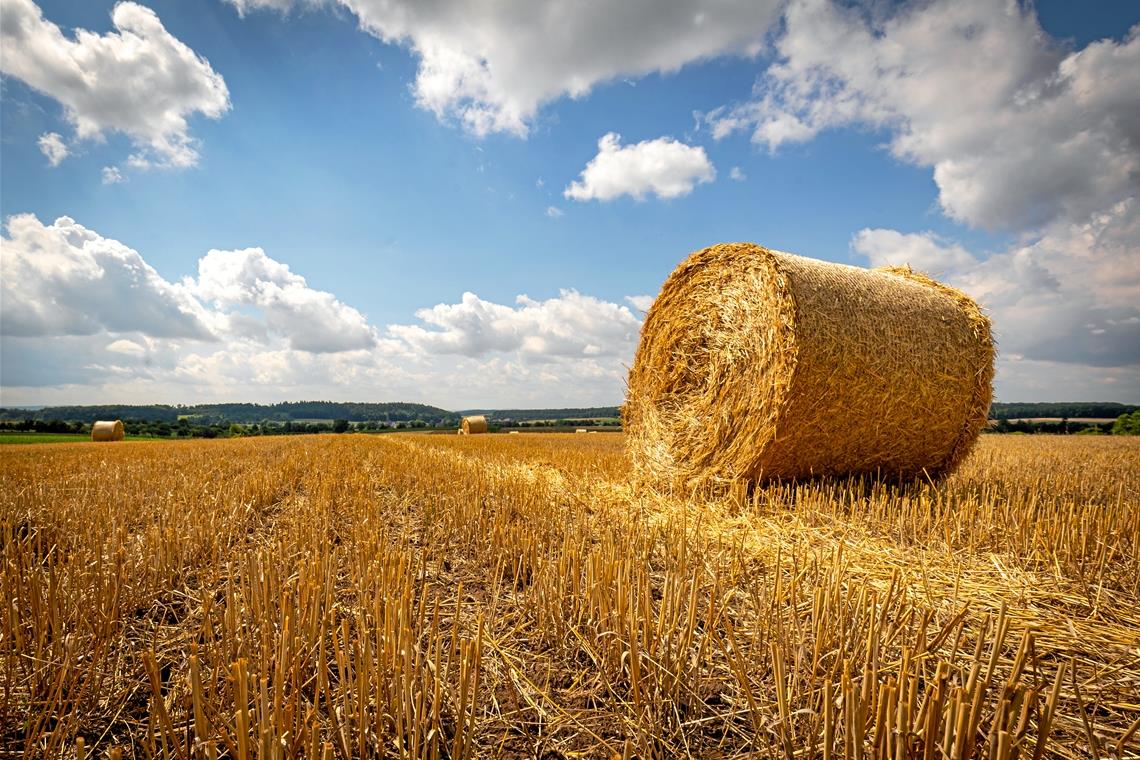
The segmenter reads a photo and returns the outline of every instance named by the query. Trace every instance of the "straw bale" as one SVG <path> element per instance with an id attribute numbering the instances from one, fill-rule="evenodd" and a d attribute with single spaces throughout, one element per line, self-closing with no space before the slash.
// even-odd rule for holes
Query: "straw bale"
<path id="1" fill-rule="evenodd" d="M 485 416 L 482 415 L 464 416 L 461 421 L 460 434 L 467 435 L 485 433 L 488 431 L 488 424 Z"/>
<path id="2" fill-rule="evenodd" d="M 585 428 L 578 428 L 574 430 L 576 434 L 584 434 L 590 432 Z"/>
<path id="3" fill-rule="evenodd" d="M 814 260 L 745 243 L 717 245 L 692 254 L 670 276 L 646 316 L 621 415 L 636 474 L 651 480 L 685 486 L 716 485 L 740 479 L 755 481 L 858 474 L 940 477 L 952 471 L 967 455 L 985 423 L 992 395 L 994 347 L 989 321 L 970 297 L 905 267 L 872 270 Z"/>
<path id="4" fill-rule="evenodd" d="M 113 421 L 96 421 L 93 426 L 91 435 L 92 441 L 101 442 L 123 441 L 125 434 L 123 423 L 119 420 Z"/>

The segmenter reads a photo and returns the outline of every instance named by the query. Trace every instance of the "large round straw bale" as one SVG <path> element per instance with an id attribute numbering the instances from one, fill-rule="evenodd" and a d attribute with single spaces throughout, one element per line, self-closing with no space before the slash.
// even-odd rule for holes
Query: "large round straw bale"
<path id="1" fill-rule="evenodd" d="M 488 430 L 488 424 L 485 416 L 479 415 L 462 417 L 460 430 L 461 434 L 472 435 L 470 434 L 486 433 Z"/>
<path id="2" fill-rule="evenodd" d="M 96 421 L 93 426 L 91 435 L 92 441 L 101 442 L 122 441 L 124 438 L 124 428 L 123 423 L 118 419 L 113 421 Z"/>
<path id="3" fill-rule="evenodd" d="M 951 472 L 968 453 L 986 421 L 992 393 L 994 347 L 989 321 L 969 297 L 907 268 L 865 269 L 809 259 L 745 243 L 716 245 L 693 254 L 671 274 L 646 317 L 629 378 L 623 421 L 636 473 L 651 480 L 685 486 L 713 485 L 739 479 L 762 480 L 870 473 L 886 476 L 943 475 Z"/>

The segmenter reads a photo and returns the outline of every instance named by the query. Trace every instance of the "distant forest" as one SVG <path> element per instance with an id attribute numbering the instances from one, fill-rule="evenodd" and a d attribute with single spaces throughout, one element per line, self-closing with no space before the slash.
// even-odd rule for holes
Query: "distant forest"
<path id="1" fill-rule="evenodd" d="M 85 433 L 96 420 L 123 420 L 128 436 L 209 438 L 254 435 L 272 435 L 332 432 L 375 432 L 416 429 L 455 430 L 464 414 L 486 414 L 492 431 L 507 427 L 544 427 L 556 429 L 592 424 L 614 428 L 619 427 L 617 407 L 581 408 L 541 410 L 499 410 L 451 411 L 428 405 L 402 402 L 367 403 L 303 401 L 272 404 L 236 403 L 188 405 L 118 405 L 54 406 L 39 408 L 0 408 L 0 432 Z"/>
<path id="2" fill-rule="evenodd" d="M 1140 406 L 1109 402 L 1076 402 L 1010 403 L 994 402 L 991 407 L 989 418 L 995 420 L 1004 420 L 1046 418 L 1091 418 L 1114 419 L 1124 414 L 1140 411 Z"/>
<path id="3" fill-rule="evenodd" d="M 485 414 L 492 429 L 540 427 L 558 429 L 588 425 L 611 429 L 619 427 L 620 410 L 617 406 L 545 409 L 479 409 L 453 411 L 422 404 L 394 402 L 382 403 L 354 403 L 319 401 L 306 401 L 271 404 L 237 403 L 189 405 L 123 405 L 57 406 L 38 408 L 0 408 L 0 431 L 20 431 L 44 433 L 81 433 L 89 431 L 91 422 L 102 419 L 122 419 L 131 436 L 180 437 L 212 437 L 358 431 L 367 432 L 413 429 L 454 429 L 465 414 Z M 1140 406 L 1101 402 L 1033 403 L 997 403 L 991 405 L 989 433 L 1140 434 Z"/>
<path id="4" fill-rule="evenodd" d="M 621 416 L 618 406 L 542 409 L 475 409 L 452 411 L 424 404 L 397 402 L 371 403 L 317 401 L 301 401 L 272 404 L 238 403 L 186 405 L 120 405 L 50 406 L 37 409 L 15 408 L 0 408 L 0 420 L 58 420 L 90 422 L 100 419 L 132 419 L 173 423 L 185 418 L 203 424 L 303 421 L 343 419 L 352 422 L 409 422 L 418 420 L 430 425 L 457 424 L 462 415 L 483 414 L 497 421 L 517 421 L 611 419 Z M 1140 411 L 1140 406 L 1109 402 L 1076 402 L 1010 403 L 996 402 L 991 406 L 990 419 L 1001 420 L 1044 418 L 1093 418 L 1114 419 L 1123 414 Z"/>
<path id="5" fill-rule="evenodd" d="M 620 408 L 616 406 L 607 407 L 573 408 L 539 409 L 482 409 L 466 410 L 458 413 L 462 415 L 485 415 L 492 419 L 502 421 L 507 420 L 516 422 L 546 420 L 584 420 L 620 418 Z"/>
<path id="6" fill-rule="evenodd" d="M 132 419 L 141 421 L 174 423 L 184 419 L 201 424 L 281 422 L 342 419 L 351 422 L 411 422 L 417 420 L 432 425 L 459 423 L 460 414 L 424 404 L 396 402 L 376 403 L 302 401 L 271 404 L 237 403 L 186 405 L 122 405 L 52 406 L 39 409 L 0 408 L 0 420 L 56 420 L 90 422 L 102 419 Z"/>

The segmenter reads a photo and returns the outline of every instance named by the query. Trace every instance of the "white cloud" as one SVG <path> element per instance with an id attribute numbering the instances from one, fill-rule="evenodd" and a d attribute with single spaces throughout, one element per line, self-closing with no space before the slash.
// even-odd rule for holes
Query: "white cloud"
<path id="1" fill-rule="evenodd" d="M 117 339 L 106 346 L 106 350 L 112 352 L 122 354 L 129 356 L 138 357 L 144 356 L 147 352 L 147 348 L 143 345 L 133 340 L 125 339 Z"/>
<path id="2" fill-rule="evenodd" d="M 641 295 L 626 296 L 625 300 L 636 308 L 639 312 L 647 312 L 655 300 L 655 296 L 645 294 Z"/>
<path id="3" fill-rule="evenodd" d="M 872 267 L 909 265 L 922 272 L 937 276 L 949 271 L 961 270 L 977 263 L 976 259 L 960 245 L 945 242 L 933 233 L 905 234 L 889 229 L 864 229 L 855 234 L 851 244 L 855 251 L 867 257 Z"/>
<path id="4" fill-rule="evenodd" d="M 102 184 L 107 185 L 120 183 L 125 180 L 117 166 L 104 166 L 101 173 L 102 179 Z"/>
<path id="5" fill-rule="evenodd" d="M 889 131 L 891 153 L 917 165 L 932 167 L 942 209 L 952 218 L 972 225 L 1017 230 L 1043 225 L 1061 217 L 1075 223 L 1134 192 L 1140 165 L 1140 24 L 1121 43 L 1106 39 L 1071 53 L 1041 30 L 1031 5 L 989 0 L 938 0 L 906 7 L 886 18 L 824 0 L 793 0 L 786 9 L 784 32 L 776 43 L 778 58 L 757 83 L 756 100 L 706 115 L 717 138 L 739 129 L 752 129 L 752 140 L 770 148 L 810 139 L 827 128 L 864 125 Z"/>
<path id="6" fill-rule="evenodd" d="M 568 290 L 542 301 L 520 295 L 511 306 L 465 294 L 459 303 L 438 305 L 416 312 L 417 322 L 377 329 L 358 311 L 256 248 L 232 251 L 211 250 L 199 260 L 197 274 L 174 283 L 165 280 L 135 251 L 64 218 L 46 226 L 28 214 L 10 217 L 5 239 L 0 299 L 0 383 L 6 403 L 183 402 L 232 399 L 236 387 L 247 397 L 265 401 L 303 398 L 362 399 L 416 399 L 453 408 L 493 405 L 590 405 L 616 403 L 621 398 L 626 365 L 632 358 L 641 322 L 627 307 Z"/>
<path id="7" fill-rule="evenodd" d="M 41 135 L 38 139 L 37 144 L 43 154 L 47 157 L 49 164 L 53 167 L 58 166 L 70 153 L 60 134 L 53 132 L 49 132 Z"/>
<path id="8" fill-rule="evenodd" d="M 30 213 L 9 217 L 4 245 L 1 311 L 3 335 L 39 337 L 136 333 L 154 338 L 205 340 L 249 340 L 266 342 L 279 337 L 297 351 L 323 353 L 372 348 L 377 342 L 375 331 L 360 312 L 336 299 L 332 294 L 309 287 L 305 279 L 257 248 L 233 251 L 211 250 L 198 261 L 198 276 L 175 283 L 166 281 L 134 250 L 117 241 L 103 237 L 65 216 L 46 226 Z"/>
<path id="9" fill-rule="evenodd" d="M 473 0 L 469 2 L 418 2 L 414 0 L 336 0 L 355 14 L 361 27 L 384 42 L 407 46 L 420 62 L 413 88 L 417 103 L 442 119 L 453 119 L 478 136 L 501 131 L 525 137 L 541 105 L 567 95 L 578 99 L 599 84 L 625 76 L 675 72 L 685 64 L 725 54 L 755 55 L 776 12 L 778 0 L 629 0 L 619 3 L 591 0 L 565 2 L 558 0 Z M 286 0 L 229 0 L 242 11 L 255 7 L 288 7 Z"/>
<path id="10" fill-rule="evenodd" d="M 149 166 L 184 167 L 198 163 L 197 141 L 190 136 L 187 118 L 196 113 L 217 119 L 231 107 L 225 80 L 213 70 L 207 61 L 169 33 L 152 10 L 132 2 L 118 2 L 111 15 L 115 31 L 102 35 L 79 28 L 69 40 L 55 23 L 45 20 L 40 9 L 30 0 L 0 0 L 4 21 L 0 36 L 3 46 L 2 71 L 60 102 L 79 139 L 101 139 L 107 130 L 129 134 L 137 149 L 135 161 Z"/>
<path id="11" fill-rule="evenodd" d="M 729 177 L 734 181 L 741 182 L 748 178 L 739 166 L 733 166 L 730 172 Z"/>
<path id="12" fill-rule="evenodd" d="M 695 185 L 713 181 L 716 173 L 703 147 L 693 146 L 665 137 L 622 146 L 620 134 L 610 132 L 598 141 L 598 152 L 581 173 L 580 180 L 572 182 L 563 193 L 566 198 L 579 201 L 595 200 L 608 201 L 624 195 L 629 195 L 639 200 L 649 193 L 665 199 L 683 196 L 691 192 Z"/>
<path id="13" fill-rule="evenodd" d="M 198 282 L 187 281 L 187 286 L 199 297 L 224 313 L 231 329 L 255 333 L 266 332 L 286 337 L 292 349 L 314 352 L 333 352 L 369 348 L 377 343 L 374 331 L 360 312 L 338 300 L 333 294 L 310 288 L 303 277 L 292 272 L 288 266 L 268 257 L 260 247 L 231 251 L 211 250 L 198 262 Z M 256 307 L 263 315 L 263 320 L 251 321 L 240 307 Z"/>
<path id="14" fill-rule="evenodd" d="M 117 241 L 102 237 L 65 216 L 46 226 L 31 213 L 9 217 L 3 242 L 0 330 L 4 335 L 29 336 L 81 335 L 138 330 L 154 336 L 208 339 L 212 337 L 199 304 L 182 286 L 165 281 L 138 253 Z"/>
<path id="15" fill-rule="evenodd" d="M 233 4 L 241 17 L 252 11 L 271 10 L 286 13 L 292 9 L 297 3 L 292 0 L 226 0 Z M 307 0 L 301 5 L 316 5 L 320 4 L 319 0 Z"/>
<path id="16" fill-rule="evenodd" d="M 515 352 L 528 358 L 631 356 L 641 322 L 626 307 L 565 289 L 559 296 L 541 302 L 520 294 L 514 307 L 483 300 L 473 293 L 464 293 L 460 303 L 438 305 L 417 311 L 415 316 L 427 325 L 388 325 L 388 334 L 405 342 L 415 351 L 431 354 L 459 354 L 476 358 L 494 352 Z"/>
<path id="17" fill-rule="evenodd" d="M 548 206 L 545 212 L 545 216 L 552 218 L 558 218 L 563 216 L 564 212 L 559 208 L 555 206 Z"/>

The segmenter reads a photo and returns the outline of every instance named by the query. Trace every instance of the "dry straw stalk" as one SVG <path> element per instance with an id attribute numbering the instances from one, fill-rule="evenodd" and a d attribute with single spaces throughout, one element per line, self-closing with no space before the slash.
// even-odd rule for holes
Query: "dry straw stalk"
<path id="1" fill-rule="evenodd" d="M 814 260 L 745 243 L 717 245 L 694 253 L 672 273 L 647 315 L 629 380 L 623 418 L 635 467 L 641 476 L 687 486 L 721 484 L 739 479 L 764 480 L 854 474 L 937 477 L 949 473 L 965 458 L 986 420 L 992 393 L 994 347 L 989 321 L 969 297 L 908 268 L 866 269 Z"/>

